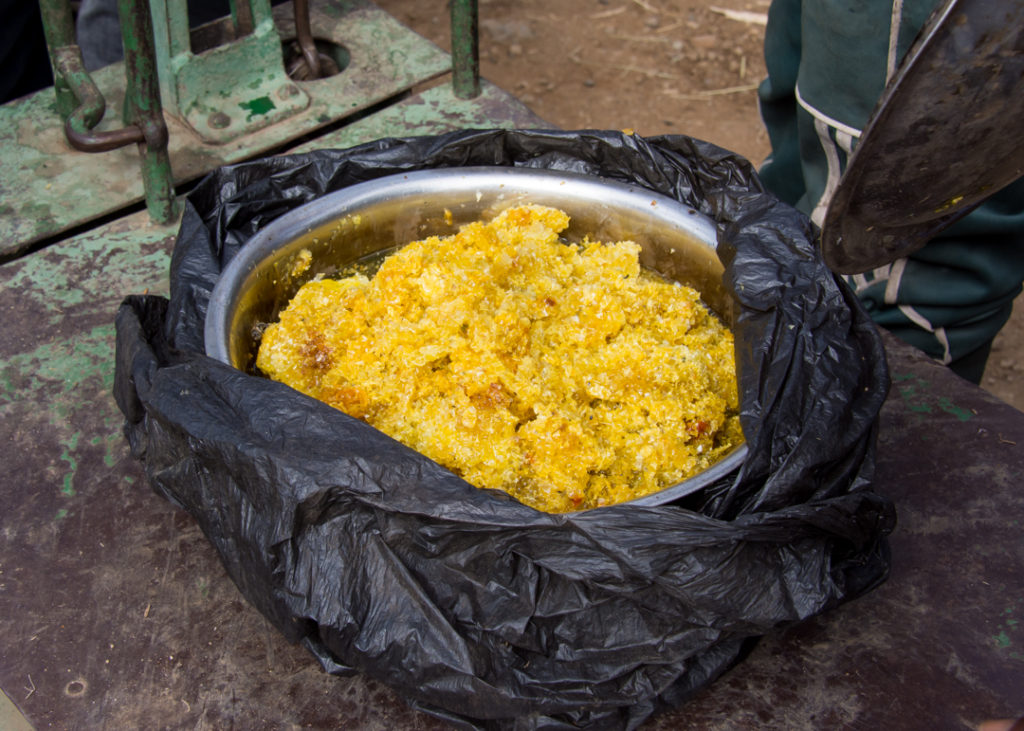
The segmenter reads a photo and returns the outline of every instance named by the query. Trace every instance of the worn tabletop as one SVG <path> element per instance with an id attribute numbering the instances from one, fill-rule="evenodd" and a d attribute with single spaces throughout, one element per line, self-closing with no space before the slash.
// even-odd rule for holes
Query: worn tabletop
<path id="1" fill-rule="evenodd" d="M 277 728 L 441 729 L 445 723 L 413 711 L 393 691 L 363 676 L 327 676 L 306 649 L 290 645 L 242 598 L 191 517 L 149 491 L 141 467 L 129 457 L 113 395 L 114 313 L 125 294 L 164 293 L 175 226 L 154 226 L 140 212 L 0 266 L 0 444 L 5 469 L 0 484 L 0 687 L 36 728 Z M 887 582 L 869 594 L 824 615 L 765 637 L 746 659 L 684 706 L 648 720 L 648 729 L 826 728 L 901 729 L 965 727 L 988 717 L 1024 714 L 1024 496 L 1024 415 L 894 340 L 886 339 L 894 384 L 881 419 L 876 490 L 895 501 L 900 520 L 891 540 L 893 569 Z M 443 109 L 453 127 L 467 126 L 475 113 L 433 93 L 392 109 L 383 129 L 405 130 L 432 110 Z M 340 131 L 328 144 L 351 144 L 381 129 Z M 492 88 L 481 104 L 502 104 Z"/>

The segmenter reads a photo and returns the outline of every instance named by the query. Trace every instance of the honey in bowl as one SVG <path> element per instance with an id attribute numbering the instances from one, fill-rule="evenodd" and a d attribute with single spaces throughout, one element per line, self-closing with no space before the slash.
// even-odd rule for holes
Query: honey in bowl
<path id="1" fill-rule="evenodd" d="M 570 219 L 559 209 L 528 204 L 506 210 L 490 221 L 469 223 L 453 235 L 413 241 L 387 257 L 375 273 L 308 281 L 262 335 L 256 365 L 263 373 L 359 418 L 479 486 L 503 489 L 525 504 L 547 512 L 569 512 L 628 501 L 664 489 L 708 468 L 741 442 L 732 334 L 701 302 L 697 291 L 640 269 L 638 245 L 630 241 L 565 243 L 558 238 Z"/>

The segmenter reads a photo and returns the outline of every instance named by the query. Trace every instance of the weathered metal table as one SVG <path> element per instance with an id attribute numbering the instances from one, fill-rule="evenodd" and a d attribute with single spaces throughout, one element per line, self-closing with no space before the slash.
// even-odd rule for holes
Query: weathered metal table
<path id="1" fill-rule="evenodd" d="M 279 728 L 440 729 L 446 724 L 409 709 L 399 697 L 366 677 L 338 678 L 326 675 L 306 649 L 288 644 L 243 600 L 192 519 L 149 491 L 140 466 L 129 457 L 112 395 L 114 312 L 126 293 L 165 293 L 170 250 L 177 227 L 153 225 L 144 211 L 119 217 L 0 266 L 0 440 L 5 468 L 0 487 L 0 688 L 35 728 Z M 765 637 L 743 662 L 681 709 L 650 719 L 649 729 L 824 728 L 961 728 L 986 718 L 1024 714 L 1024 415 L 892 339 L 886 339 L 895 384 L 882 415 L 876 490 L 896 501 L 900 523 L 892 538 L 893 570 L 889 581 L 865 597 L 794 628 Z M 455 99 L 444 85 L 384 106 L 375 112 L 307 143 L 308 147 L 338 147 L 384 136 L 479 126 L 542 126 L 542 122 L 501 91 L 485 85 L 483 96 L 470 102 Z M 36 226 L 31 209 L 4 213 L 7 230 Z M 17 722 L 17 713 L 0 709 L 0 727 Z M 59 213 L 55 200 L 39 202 Z"/>

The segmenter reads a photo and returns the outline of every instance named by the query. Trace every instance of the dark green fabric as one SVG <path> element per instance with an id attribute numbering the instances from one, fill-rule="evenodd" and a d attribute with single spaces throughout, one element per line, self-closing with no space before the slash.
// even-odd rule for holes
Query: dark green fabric
<path id="1" fill-rule="evenodd" d="M 797 108 L 794 93 L 800 62 L 800 10 L 801 0 L 774 0 L 769 9 L 769 21 L 764 43 L 767 78 L 760 84 L 759 95 L 760 112 L 770 139 L 772 152 L 759 171 L 763 182 L 783 201 L 795 205 L 804 196 L 805 186 L 801 166 L 797 128 Z"/>
<path id="2" fill-rule="evenodd" d="M 761 112 L 773 149 L 759 172 L 765 185 L 783 200 L 811 215 L 826 189 L 829 167 L 814 117 L 806 107 L 813 108 L 832 142 L 840 143 L 843 130 L 851 127 L 853 143 L 868 121 L 885 84 L 892 6 L 891 0 L 773 0 L 764 44 L 768 75 L 758 90 Z M 888 272 L 869 274 L 858 281 L 849 279 L 876 322 L 975 381 L 979 380 L 992 339 L 1007 320 L 1024 278 L 1024 179 L 1005 189 L 907 259 L 894 303 L 885 301 Z M 896 56 L 901 58 L 932 11 L 935 0 L 903 0 Z M 836 148 L 840 169 L 846 166 L 846 153 Z M 926 319 L 928 328 L 914 321 Z"/>
<path id="3" fill-rule="evenodd" d="M 803 2 L 801 8 L 802 36 L 800 86 L 801 94 L 806 101 L 829 116 L 857 128 L 863 127 L 884 87 L 888 41 L 888 18 L 891 12 L 891 2 L 887 0 L 847 0 L 839 2 Z"/>

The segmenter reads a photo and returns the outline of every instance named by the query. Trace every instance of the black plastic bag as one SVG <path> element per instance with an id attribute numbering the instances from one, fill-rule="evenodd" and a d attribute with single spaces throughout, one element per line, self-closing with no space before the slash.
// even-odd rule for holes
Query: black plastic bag
<path id="1" fill-rule="evenodd" d="M 415 707 L 466 725 L 489 728 L 633 728 L 660 707 L 677 705 L 737 662 L 750 639 L 829 609 L 876 586 L 888 572 L 887 536 L 896 520 L 891 502 L 870 491 L 877 417 L 889 384 L 880 336 L 852 295 L 821 263 L 808 219 L 765 193 L 747 161 L 712 145 L 679 136 L 646 139 L 612 132 L 468 131 L 436 137 L 388 139 L 350 149 L 268 159 L 223 168 L 207 177 L 190 195 L 172 262 L 170 298 L 129 296 L 118 312 L 116 398 L 126 417 L 126 434 L 157 492 L 194 515 L 240 589 L 290 640 L 304 642 L 330 672 L 364 672 L 401 692 Z M 717 222 L 727 285 L 742 307 L 735 329 L 744 428 L 750 453 L 740 472 L 673 506 L 618 506 L 569 515 L 541 514 L 494 490 L 480 490 L 361 422 L 280 384 L 240 372 L 204 356 L 203 325 L 208 298 L 223 267 L 251 235 L 280 214 L 325 193 L 380 176 L 411 170 L 466 165 L 528 166 L 578 172 L 647 187 L 703 211 Z"/>

